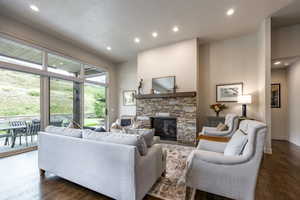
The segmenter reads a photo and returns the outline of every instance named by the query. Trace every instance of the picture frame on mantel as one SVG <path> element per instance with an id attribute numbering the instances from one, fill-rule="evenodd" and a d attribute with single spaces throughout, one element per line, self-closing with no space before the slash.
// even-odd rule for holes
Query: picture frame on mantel
<path id="1" fill-rule="evenodd" d="M 167 94 L 176 93 L 176 76 L 163 76 L 165 77 L 160 77 L 152 78 L 152 86 L 151 93 L 154 94 Z"/>
<path id="2" fill-rule="evenodd" d="M 124 90 L 123 93 L 123 105 L 126 106 L 135 106 L 136 104 L 136 91 L 134 90 Z"/>
<path id="3" fill-rule="evenodd" d="M 243 94 L 243 84 L 242 82 L 240 83 L 220 84 L 216 85 L 216 102 L 237 102 L 238 96 Z"/>

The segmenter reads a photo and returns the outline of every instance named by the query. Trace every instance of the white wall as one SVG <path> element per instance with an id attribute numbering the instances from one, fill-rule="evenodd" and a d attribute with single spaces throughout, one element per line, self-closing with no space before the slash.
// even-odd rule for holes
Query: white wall
<path id="1" fill-rule="evenodd" d="M 119 64 L 117 67 L 117 80 L 118 100 L 118 116 L 129 115 L 135 115 L 136 113 L 136 106 L 124 106 L 123 103 L 123 91 L 126 90 L 137 90 L 137 60 L 136 58 L 127 62 Z"/>
<path id="2" fill-rule="evenodd" d="M 271 109 L 272 113 L 272 125 L 271 129 L 272 135 L 272 139 L 283 140 L 288 140 L 288 98 L 287 77 L 287 69 L 273 69 L 271 73 L 272 79 L 272 83 L 280 83 L 281 85 L 281 108 L 273 108 Z"/>
<path id="3" fill-rule="evenodd" d="M 300 24 L 297 25 L 284 27 L 283 27 L 275 29 L 272 30 L 272 57 L 273 59 L 278 58 L 292 57 L 296 56 L 300 56 Z"/>
<path id="4" fill-rule="evenodd" d="M 300 146 L 300 108 L 299 104 L 300 100 L 300 62 L 298 62 L 288 68 L 287 73 L 287 80 L 289 97 L 288 98 L 288 119 L 289 141 L 299 146 Z"/>
<path id="5" fill-rule="evenodd" d="M 258 44 L 257 33 L 253 33 L 251 34 L 226 40 L 214 42 L 209 44 L 201 45 L 199 50 L 200 58 L 200 66 L 199 73 L 200 79 L 199 98 L 200 114 L 202 123 L 206 116 L 215 115 L 215 114 L 209 107 L 210 104 L 216 103 L 216 84 L 236 83 L 243 82 L 244 84 L 244 94 L 249 94 L 253 95 L 253 104 L 249 105 L 247 110 L 248 112 L 248 116 L 254 118 L 258 118 L 257 114 L 258 112 L 258 95 L 257 97 L 258 85 L 257 79 L 258 71 Z M 241 115 L 241 108 L 242 106 L 236 103 L 224 103 L 230 108 L 220 114 L 223 115 L 233 112 Z"/>
<path id="6" fill-rule="evenodd" d="M 265 152 L 272 153 L 271 142 L 271 19 L 269 18 L 264 20 L 259 28 L 258 33 L 258 67 L 259 69 L 257 79 L 258 77 L 258 83 L 259 105 L 259 119 L 267 124 L 268 128 L 267 138 L 266 141 Z"/>
<path id="7" fill-rule="evenodd" d="M 220 84 L 244 82 L 244 94 L 249 94 L 253 96 L 253 103 L 247 106 L 248 117 L 265 122 L 270 128 L 271 124 L 271 113 L 269 96 L 271 80 L 271 73 L 270 26 L 270 18 L 262 23 L 258 31 L 250 34 L 235 38 L 214 42 L 207 44 L 201 45 L 199 49 L 199 76 L 198 101 L 200 117 L 200 126 L 202 125 L 206 117 L 210 115 L 215 115 L 213 111 L 208 106 L 216 102 L 216 85 Z M 231 112 L 241 114 L 241 105 L 234 103 L 225 103 L 229 108 L 220 115 L 224 115 Z M 271 153 L 271 137 L 269 132 L 265 151 Z"/>
<path id="8" fill-rule="evenodd" d="M 152 78 L 167 76 L 176 76 L 176 84 L 178 87 L 178 91 L 196 91 L 197 87 L 197 39 L 193 39 L 166 46 L 153 49 L 142 52 L 138 54 L 138 61 L 137 76 L 139 81 L 142 77 L 144 81 L 144 85 L 143 89 L 144 93 L 150 93 L 152 86 Z"/>
<path id="9" fill-rule="evenodd" d="M 32 28 L 28 26 L 6 17 L 0 16 L 0 34 L 15 38 L 37 46 L 39 46 L 68 56 L 99 67 L 106 69 L 109 73 L 109 101 L 108 105 L 110 117 L 109 121 L 111 122 L 115 120 L 117 115 L 117 108 L 116 89 L 116 85 L 115 68 L 113 64 L 106 60 L 90 52 L 86 51 L 79 47 L 75 46 L 70 43 L 49 35 L 45 32 L 40 31 Z"/>

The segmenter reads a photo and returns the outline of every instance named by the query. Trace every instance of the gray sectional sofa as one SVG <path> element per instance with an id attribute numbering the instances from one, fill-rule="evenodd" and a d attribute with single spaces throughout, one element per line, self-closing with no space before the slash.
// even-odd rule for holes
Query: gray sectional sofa
<path id="1" fill-rule="evenodd" d="M 38 164 L 41 171 L 48 171 L 68 180 L 118 200 L 141 200 L 147 193 L 165 170 L 166 166 L 166 157 L 163 152 L 160 144 L 153 144 L 148 150 L 146 155 L 141 156 L 139 152 L 135 146 L 102 141 L 97 141 L 85 139 L 76 136 L 76 130 L 74 136 L 63 134 L 56 134 L 44 132 L 39 132 Z"/>

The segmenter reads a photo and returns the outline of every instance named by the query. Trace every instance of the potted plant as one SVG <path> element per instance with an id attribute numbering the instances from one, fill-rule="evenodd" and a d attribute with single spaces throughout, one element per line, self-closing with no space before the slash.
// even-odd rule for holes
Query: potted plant
<path id="1" fill-rule="evenodd" d="M 220 112 L 228 108 L 225 104 L 217 104 L 219 103 L 210 105 L 210 109 L 214 110 L 214 112 L 215 112 L 217 117 L 218 117 Z"/>

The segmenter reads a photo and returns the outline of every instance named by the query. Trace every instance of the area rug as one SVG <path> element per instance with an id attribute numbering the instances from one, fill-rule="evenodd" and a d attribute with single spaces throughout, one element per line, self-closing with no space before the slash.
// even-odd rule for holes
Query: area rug
<path id="1" fill-rule="evenodd" d="M 167 152 L 167 156 L 166 173 L 165 177 L 162 177 L 157 181 L 148 194 L 151 196 L 159 198 L 163 200 L 185 200 L 186 190 L 186 186 L 182 181 L 182 177 L 185 172 L 186 162 L 187 158 L 191 152 L 196 148 L 192 147 L 189 147 L 177 145 L 167 144 L 163 144 L 163 150 Z M 195 194 L 191 194 L 188 196 L 192 196 Z M 195 193 L 192 190 L 191 193 Z"/>

